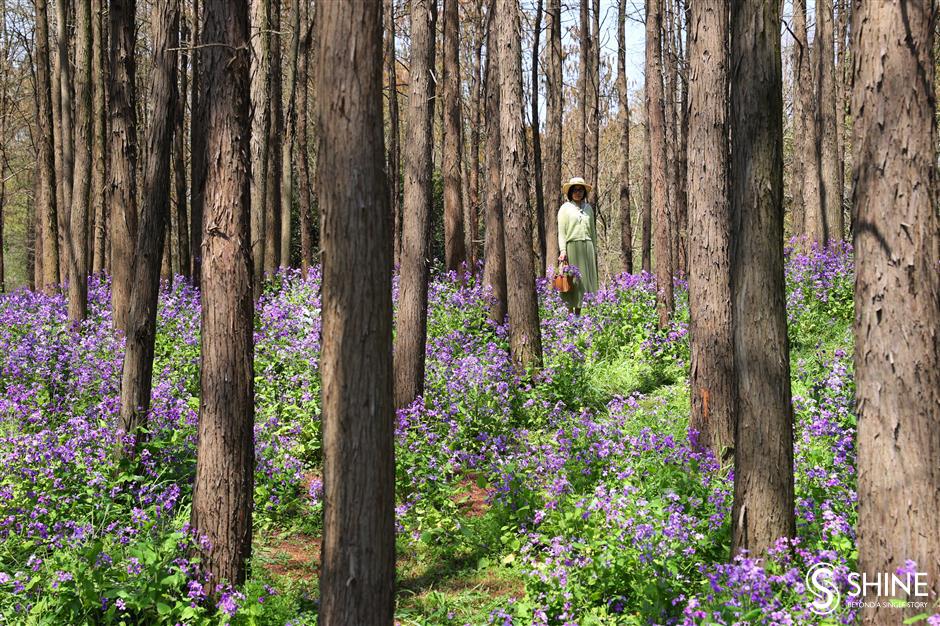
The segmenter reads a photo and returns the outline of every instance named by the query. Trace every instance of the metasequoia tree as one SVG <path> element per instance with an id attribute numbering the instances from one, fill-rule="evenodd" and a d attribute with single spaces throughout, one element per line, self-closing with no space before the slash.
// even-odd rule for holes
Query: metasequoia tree
<path id="1" fill-rule="evenodd" d="M 469 156 L 467 164 L 467 188 L 468 205 L 465 210 L 465 237 L 469 270 L 475 273 L 479 256 L 479 214 L 481 206 L 480 190 L 480 157 L 483 93 L 481 76 L 484 35 L 482 0 L 473 0 L 473 30 L 470 90 L 470 135 Z"/>
<path id="2" fill-rule="evenodd" d="M 235 586 L 244 582 L 251 551 L 254 459 L 253 430 L 254 417 L 252 269 L 250 251 L 249 69 L 248 12 L 247 0 L 206 0 L 201 38 L 203 46 L 195 53 L 204 60 L 206 135 L 207 165 L 205 173 L 201 297 L 201 340 L 200 401 L 196 474 L 193 488 L 192 525 L 210 544 L 203 556 L 202 565 L 216 584 L 225 581 Z"/>
<path id="3" fill-rule="evenodd" d="M 732 554 L 747 549 L 751 555 L 762 555 L 780 537 L 794 537 L 793 429 L 786 320 L 783 241 L 783 188 L 782 75 L 780 45 L 780 3 L 761 0 L 731 0 L 731 136 L 734 142 L 730 157 L 732 229 L 735 244 L 731 261 L 734 332 L 734 357 L 737 415 L 735 435 L 734 498 L 732 514 Z"/>
<path id="4" fill-rule="evenodd" d="M 150 405 L 161 263 L 170 222 L 170 172 L 172 143 L 177 112 L 177 50 L 179 46 L 179 0 L 161 0 L 152 15 L 152 29 L 154 56 L 149 99 L 154 108 L 147 134 L 148 157 L 143 182 L 142 209 L 133 262 L 133 282 L 127 323 L 126 344 L 122 376 L 119 430 L 140 439 L 139 429 L 145 425 Z"/>
<path id="5" fill-rule="evenodd" d="M 63 280 L 70 275 L 71 233 L 72 188 L 74 173 L 74 137 L 72 93 L 73 89 L 72 66 L 69 53 L 70 49 L 71 33 L 69 26 L 71 14 L 73 13 L 73 0 L 60 0 L 55 2 L 56 14 L 57 51 L 54 68 L 55 78 L 54 107 L 56 111 L 55 138 L 58 143 L 56 157 L 56 173 L 59 210 L 61 214 L 59 222 L 60 274 Z"/>
<path id="6" fill-rule="evenodd" d="M 299 209 L 300 219 L 301 268 L 305 273 L 313 262 L 313 245 L 312 180 L 309 159 L 309 79 L 310 51 L 312 43 L 312 23 L 309 4 L 302 2 L 303 12 L 301 17 L 302 27 L 298 64 L 297 84 L 295 93 L 297 114 L 297 158 Z"/>
<path id="7" fill-rule="evenodd" d="M 928 596 L 940 595 L 940 453 L 940 242 L 938 238 L 937 195 L 938 189 L 935 78 L 936 2 L 855 2 L 853 16 L 853 69 L 852 112 L 854 120 L 853 153 L 856 221 L 855 358 L 859 481 L 858 534 L 859 568 L 871 578 L 879 573 L 893 573 L 910 558 L 925 575 Z M 891 624 L 920 611 L 866 603 L 861 614 L 865 625 Z"/>
<path id="8" fill-rule="evenodd" d="M 506 253 L 504 231 L 504 207 L 502 189 L 502 166 L 501 141 L 499 125 L 501 100 L 500 91 L 500 60 L 496 50 L 495 21 L 492 17 L 495 11 L 495 0 L 491 0 L 487 36 L 487 55 L 485 76 L 486 110 L 486 144 L 485 151 L 486 185 L 484 271 L 484 284 L 491 288 L 493 296 L 488 317 L 494 322 L 500 324 L 504 323 L 508 311 L 507 300 Z"/>
<path id="9" fill-rule="evenodd" d="M 39 166 L 39 178 L 37 202 L 40 226 L 37 230 L 38 235 L 37 239 L 41 242 L 41 254 L 36 255 L 35 267 L 43 269 L 41 286 L 48 294 L 56 289 L 60 280 L 59 261 L 57 199 L 53 136 L 54 127 L 52 101 L 52 89 L 49 54 L 48 9 L 46 0 L 36 0 L 36 97 L 38 104 L 38 120 L 43 130 L 40 134 L 38 154 Z"/>
<path id="10" fill-rule="evenodd" d="M 557 261 L 559 255 L 557 231 L 557 209 L 555 200 L 559 198 L 562 184 L 562 135 L 563 101 L 562 96 L 563 54 L 561 34 L 561 0 L 548 0 L 546 15 L 548 37 L 543 64 L 546 81 L 546 154 L 544 170 L 544 184 L 548 201 L 548 207 L 545 213 L 545 237 L 546 247 L 544 260 L 546 273 L 550 272 Z"/>
<path id="11" fill-rule="evenodd" d="M 75 74 L 75 142 L 76 150 L 72 184 L 72 202 L 69 224 L 69 281 L 68 316 L 73 323 L 85 319 L 87 307 L 87 282 L 89 271 L 88 242 L 90 194 L 91 188 L 93 138 L 92 133 L 92 57 L 93 53 L 91 0 L 75 0 L 76 11 L 75 30 L 76 37 Z"/>
<path id="12" fill-rule="evenodd" d="M 111 139 L 109 168 L 111 177 L 110 198 L 111 202 L 112 252 L 112 302 L 114 326 L 123 332 L 127 330 L 127 319 L 133 279 L 133 256 L 137 233 L 137 129 L 135 37 L 136 0 L 112 0 L 109 9 L 110 47 L 110 91 L 108 103 L 110 114 L 110 135 Z"/>
<path id="13" fill-rule="evenodd" d="M 620 0 L 618 7 L 618 33 L 617 38 L 618 54 L 617 58 L 618 78 L 617 83 L 620 130 L 620 147 L 621 155 L 619 181 L 619 192 L 621 236 L 620 248 L 623 270 L 629 273 L 633 273 L 632 242 L 632 229 L 630 209 L 629 162 L 630 128 L 630 115 L 626 73 L 625 28 L 626 0 Z"/>
<path id="14" fill-rule="evenodd" d="M 94 274 L 106 269 L 110 271 L 109 261 L 106 251 L 106 242 L 108 238 L 110 207 L 108 200 L 107 112 L 106 105 L 108 48 L 106 38 L 107 30 L 104 23 L 104 0 L 92 0 L 92 37 L 93 41 L 92 80 L 94 85 L 93 100 L 93 165 L 91 199 L 94 209 L 94 219 L 93 246 L 91 270 Z"/>
<path id="15" fill-rule="evenodd" d="M 542 358 L 538 304 L 535 288 L 534 257 L 532 248 L 531 225 L 528 210 L 528 187 L 524 159 L 525 133 L 523 125 L 523 106 L 519 7 L 515 0 L 496 0 L 496 53 L 499 57 L 499 79 L 501 97 L 499 119 L 502 167 L 501 187 L 506 224 L 505 233 L 507 296 L 511 356 L 517 372 L 524 373 L 542 367 Z"/>
<path id="16" fill-rule="evenodd" d="M 281 267 L 291 267 L 291 239 L 292 225 L 291 221 L 293 200 L 296 190 L 294 171 L 294 146 L 297 140 L 296 82 L 300 40 L 300 4 L 305 0 L 290 0 L 290 45 L 287 63 L 286 92 L 285 97 L 287 105 L 284 122 L 285 139 L 282 145 L 282 166 L 280 220 L 280 249 Z"/>
<path id="17" fill-rule="evenodd" d="M 792 234 L 797 235 L 807 234 L 814 239 L 821 228 L 819 188 L 819 170 L 816 158 L 815 127 L 815 98 L 813 87 L 811 58 L 807 32 L 806 0 L 793 0 L 793 32 L 794 40 L 791 59 L 793 83 L 793 124 L 794 152 L 792 177 L 793 181 L 793 209 L 791 214 Z"/>
<path id="18" fill-rule="evenodd" d="M 270 127 L 270 104 L 269 91 L 271 28 L 271 0 L 251 0 L 250 16 L 251 24 L 251 67 L 250 88 L 251 110 L 251 218 L 251 242 L 255 298 L 259 297 L 265 266 L 266 223 L 265 216 L 265 204 L 267 200 L 267 172 L 269 153 Z"/>
<path id="19" fill-rule="evenodd" d="M 816 233 L 815 240 L 821 243 L 843 240 L 843 218 L 841 192 L 841 160 L 838 153 L 837 123 L 836 80 L 834 49 L 833 0 L 816 0 L 816 32 L 814 40 L 814 50 L 816 57 L 815 83 L 816 87 L 816 154 L 819 171 L 820 214 L 822 230 Z"/>
<path id="20" fill-rule="evenodd" d="M 395 0 L 384 0 L 385 40 L 386 45 L 385 56 L 385 65 L 388 82 L 389 136 L 387 149 L 388 155 L 388 175 L 390 207 L 393 217 L 393 264 L 397 267 L 400 263 L 402 218 L 401 220 L 401 203 L 399 197 L 400 181 L 400 118 L 399 114 L 397 76 L 395 44 Z"/>
<path id="21" fill-rule="evenodd" d="M 660 328 L 667 328 L 673 309 L 673 271 L 670 230 L 670 217 L 668 209 L 668 166 L 666 151 L 666 123 L 662 74 L 662 18 L 663 0 L 646 0 L 646 98 L 647 122 L 649 129 L 650 175 L 651 182 L 649 191 L 652 217 L 655 221 L 655 272 L 657 284 L 657 306 Z"/>
<path id="22" fill-rule="evenodd" d="M 382 2 L 317 2 L 315 21 L 318 29 L 316 75 L 319 179 L 333 182 L 320 188 L 323 233 L 323 430 L 325 507 L 322 558 L 320 621 L 326 626 L 348 625 L 381 626 L 392 624 L 395 602 L 395 481 L 392 382 L 391 221 L 384 158 L 382 95 Z M 427 4 L 414 0 L 415 24 L 432 25 Z M 422 58 L 431 58 L 428 49 L 419 48 Z"/>
<path id="23" fill-rule="evenodd" d="M 707 3 L 693 2 L 691 8 L 691 28 L 689 41 L 689 142 L 687 179 L 689 194 L 689 271 L 688 278 L 690 321 L 691 372 L 690 377 L 692 411 L 689 426 L 699 432 L 699 444 L 714 451 L 716 459 L 727 461 L 733 453 L 735 396 L 733 358 L 731 271 L 731 209 L 728 193 L 729 149 L 727 103 L 729 80 L 728 36 L 729 32 L 729 0 L 715 0 Z"/>
<path id="24" fill-rule="evenodd" d="M 444 188 L 444 217 L 445 265 L 448 270 L 456 270 L 466 261 L 467 255 L 464 237 L 464 223 L 461 178 L 463 146 L 462 137 L 459 59 L 459 21 L 458 0 L 443 0 L 444 9 L 443 22 L 443 114 L 444 118 L 442 164 Z"/>
<path id="25" fill-rule="evenodd" d="M 428 255 L 430 232 L 432 161 L 432 128 L 435 90 L 432 73 L 435 59 L 434 38 L 436 19 L 436 0 L 411 0 L 411 90 L 406 116 L 409 140 L 406 144 L 404 158 L 404 195 L 400 281 L 397 326 L 395 340 L 395 406 L 402 409 L 423 393 L 424 384 L 429 264 Z"/>
<path id="26" fill-rule="evenodd" d="M 280 258 L 281 244 L 281 211 L 283 144 L 284 121 L 283 110 L 281 24 L 281 0 L 270 0 L 270 12 L 271 29 L 268 98 L 270 120 L 269 145 L 268 149 L 265 212 L 264 270 L 273 274 L 284 260 Z"/>
<path id="27" fill-rule="evenodd" d="M 546 221 L 556 217 L 546 212 L 543 183 L 541 141 L 539 126 L 539 71 L 538 56 L 543 8 L 543 0 L 537 0 L 536 16 L 533 29 L 534 33 L 534 39 L 531 58 L 531 82 L 532 96 L 530 100 L 531 104 L 531 125 L 533 153 L 532 169 L 534 174 L 534 187 L 536 207 L 535 214 L 537 229 L 537 242 L 539 255 L 537 262 L 547 266 Z"/>
<path id="28" fill-rule="evenodd" d="M 206 153 L 206 108 L 207 104 L 205 92 L 207 87 L 201 67 L 198 49 L 203 40 L 200 34 L 203 15 L 200 11 L 200 0 L 193 0 L 193 20 L 192 43 L 194 50 L 192 57 L 191 104 L 190 140 L 191 168 L 190 223 L 191 278 L 196 287 L 200 286 L 201 279 L 203 216 L 204 194 L 207 162 Z"/>

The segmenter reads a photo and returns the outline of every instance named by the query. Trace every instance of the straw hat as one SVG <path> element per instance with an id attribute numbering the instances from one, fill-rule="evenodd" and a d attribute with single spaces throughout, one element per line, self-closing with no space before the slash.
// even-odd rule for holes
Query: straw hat
<path id="1" fill-rule="evenodd" d="M 563 194 L 566 198 L 568 195 L 569 189 L 574 186 L 582 186 L 586 191 L 585 195 L 589 194 L 593 188 L 581 177 L 573 177 L 566 183 L 562 187 Z"/>

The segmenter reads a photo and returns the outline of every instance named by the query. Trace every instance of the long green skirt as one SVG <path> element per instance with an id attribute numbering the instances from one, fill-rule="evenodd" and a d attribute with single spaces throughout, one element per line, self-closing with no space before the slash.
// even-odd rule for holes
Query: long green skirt
<path id="1" fill-rule="evenodd" d="M 568 264 L 577 266 L 580 272 L 580 277 L 574 281 L 573 289 L 560 295 L 570 309 L 581 308 L 584 294 L 596 292 L 598 288 L 597 261 L 595 249 L 593 242 L 589 240 L 571 241 L 567 243 Z"/>

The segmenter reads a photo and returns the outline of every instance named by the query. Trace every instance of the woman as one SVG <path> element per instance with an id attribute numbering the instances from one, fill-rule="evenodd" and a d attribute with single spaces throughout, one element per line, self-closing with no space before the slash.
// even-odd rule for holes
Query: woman
<path id="1" fill-rule="evenodd" d="M 562 190 L 568 200 L 559 208 L 558 215 L 559 263 L 577 266 L 580 276 L 574 280 L 573 288 L 561 295 L 569 310 L 573 310 L 576 315 L 580 315 L 584 293 L 596 292 L 598 287 L 596 249 L 595 251 L 596 228 L 594 210 L 585 199 L 591 188 L 581 177 L 574 177 L 564 184 Z"/>

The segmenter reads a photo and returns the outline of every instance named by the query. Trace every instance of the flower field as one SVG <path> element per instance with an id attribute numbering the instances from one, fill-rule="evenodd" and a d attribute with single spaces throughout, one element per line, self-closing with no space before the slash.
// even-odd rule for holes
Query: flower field
<path id="1" fill-rule="evenodd" d="M 688 340 L 684 285 L 678 283 L 677 321 L 667 333 L 656 330 L 655 283 L 648 275 L 622 275 L 587 300 L 583 317 L 572 317 L 544 281 L 539 284 L 545 367 L 532 381 L 517 378 L 509 361 L 507 329 L 487 321 L 488 293 L 472 276 L 438 275 L 430 287 L 426 395 L 396 417 L 399 575 L 397 620 L 402 624 L 851 624 L 857 616 L 847 607 L 824 617 L 810 611 L 814 597 L 803 584 L 806 570 L 819 561 L 831 562 L 843 574 L 855 567 L 855 427 L 852 368 L 852 255 L 848 249 L 788 253 L 787 281 L 794 402 L 797 540 L 781 540 L 767 563 L 742 557 L 729 564 L 732 472 L 698 449 L 688 427 Z M 111 331 L 108 282 L 91 279 L 88 318 L 79 329 L 68 326 L 64 297 L 18 291 L 0 298 L 0 624 L 313 624 L 317 613 L 317 559 L 322 498 L 318 358 L 320 342 L 319 272 L 315 267 L 305 276 L 292 270 L 270 278 L 255 313 L 255 541 L 250 580 L 242 588 L 223 587 L 219 607 L 210 611 L 202 603 L 210 586 L 190 548 L 201 540 L 188 529 L 199 388 L 199 295 L 180 281 L 161 292 L 149 435 L 139 467 L 120 462 L 113 455 L 123 341 Z"/>

